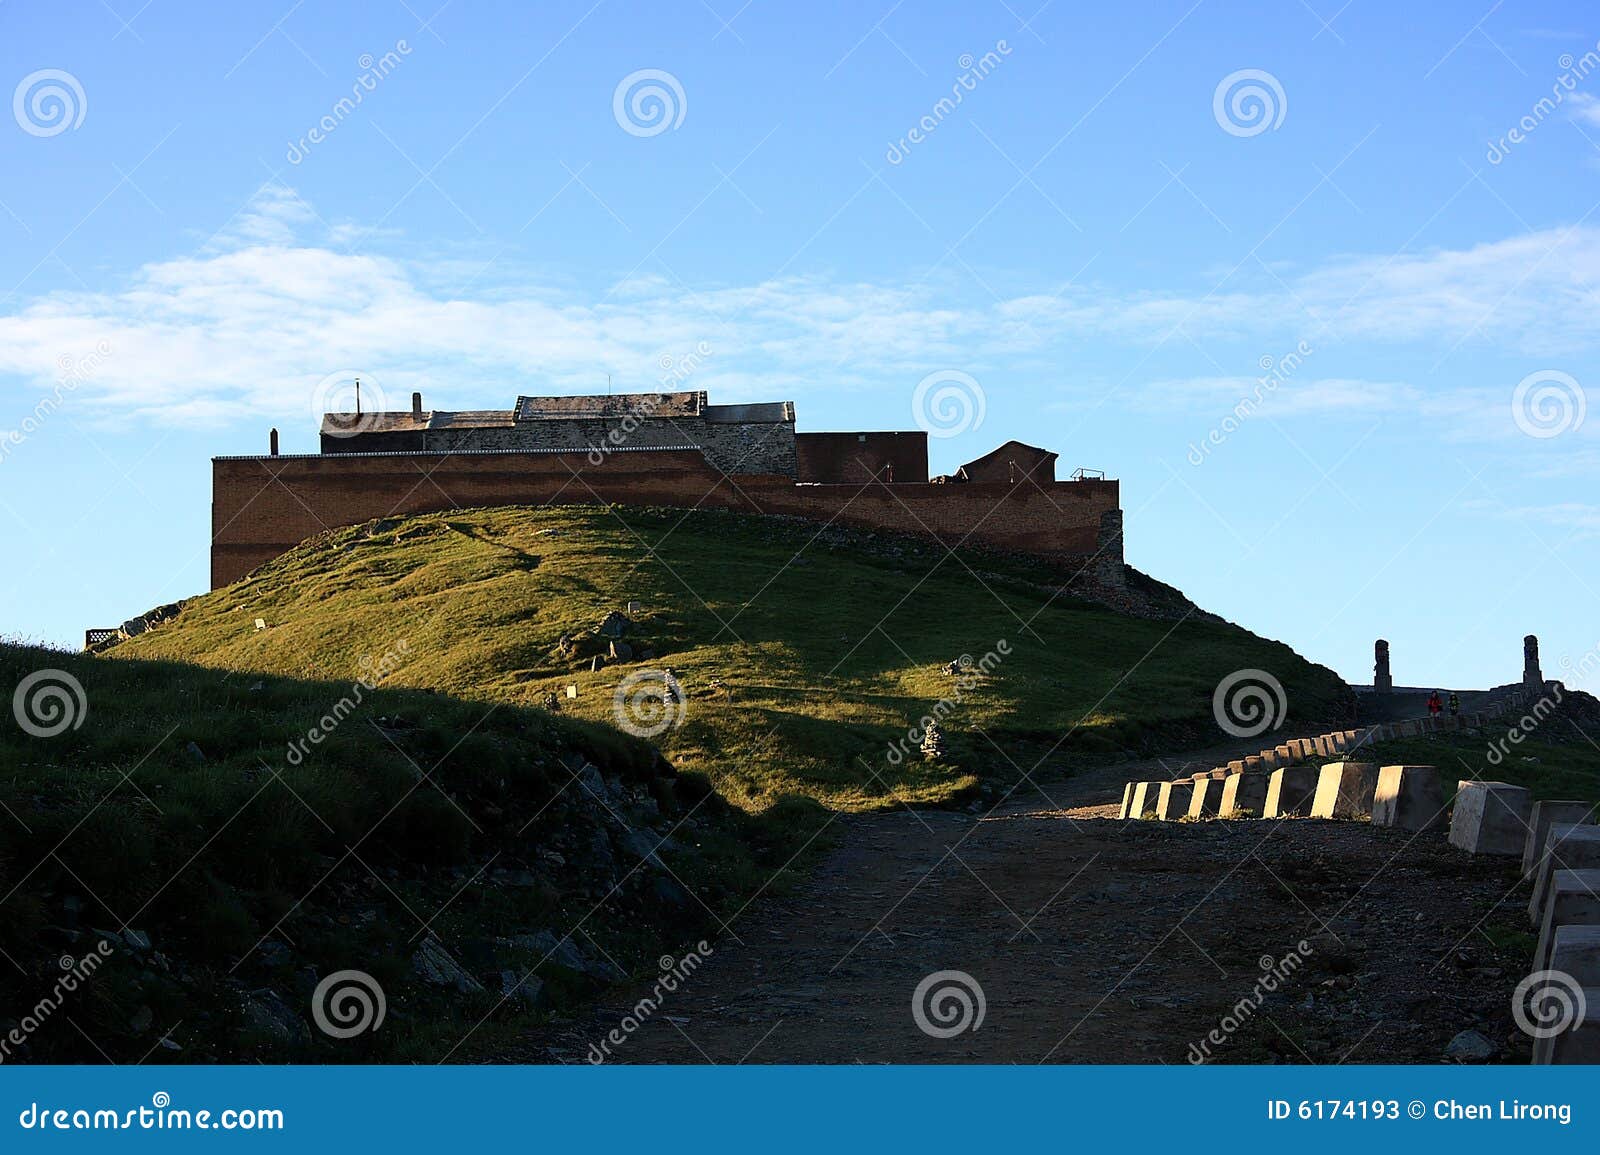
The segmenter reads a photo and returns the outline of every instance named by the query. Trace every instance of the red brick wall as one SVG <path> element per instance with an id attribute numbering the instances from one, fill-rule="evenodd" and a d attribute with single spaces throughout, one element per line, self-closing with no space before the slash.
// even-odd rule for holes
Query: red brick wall
<path id="1" fill-rule="evenodd" d="M 730 483 L 693 451 L 616 452 L 597 465 L 583 453 L 400 454 L 225 458 L 213 460 L 212 588 L 231 582 L 318 532 L 386 516 L 475 506 L 614 503 L 786 514 L 858 527 L 935 535 L 952 546 L 963 540 L 1063 559 L 1100 554 L 1103 563 L 1121 563 L 1120 523 L 1118 482 L 1099 480 L 1035 485 L 978 483 L 939 485 L 925 483 L 802 485 L 782 476 L 742 475 Z"/>
<path id="2" fill-rule="evenodd" d="M 890 464 L 895 483 L 928 481 L 927 433 L 916 432 L 836 432 L 796 434 L 797 478 L 802 482 L 862 484 L 870 480 L 886 477 L 884 466 Z"/>

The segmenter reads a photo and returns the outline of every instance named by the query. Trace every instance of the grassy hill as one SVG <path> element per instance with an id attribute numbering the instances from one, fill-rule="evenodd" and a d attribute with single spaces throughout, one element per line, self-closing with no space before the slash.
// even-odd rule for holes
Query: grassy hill
<path id="1" fill-rule="evenodd" d="M 0 643 L 0 683 L 8 691 L 46 670 L 49 678 L 23 693 L 44 733 L 0 726 L 0 1025 L 1 1061 L 430 1061 L 463 1056 L 530 1018 L 550 1014 L 707 936 L 756 892 L 782 890 L 791 879 L 794 854 L 826 820 L 816 805 L 779 805 L 758 820 L 728 807 L 695 780 L 678 778 L 648 744 L 611 729 L 534 710 L 359 683 L 245 675 L 171 662 L 110 660 Z M 370 974 L 387 994 L 383 1028 L 344 1040 L 313 1030 L 318 978 L 353 969 Z M 99 949 L 109 958 L 88 982 L 63 995 L 56 986 L 66 968 Z"/>
<path id="2" fill-rule="evenodd" d="M 385 684 L 433 689 L 464 699 L 532 706 L 553 700 L 562 713 L 598 722 L 629 721 L 616 707 L 615 692 L 628 676 L 671 666 L 686 695 L 680 724 L 653 738 L 679 770 L 701 772 L 733 803 L 756 813 L 792 793 L 847 811 L 950 800 L 984 780 L 1005 782 L 1044 759 L 1046 771 L 1069 770 L 1075 760 L 1219 735 L 1210 703 L 1219 680 L 1237 669 L 1264 668 L 1285 685 L 1291 717 L 1315 721 L 1341 716 L 1346 690 L 1339 678 L 1284 646 L 1215 620 L 1143 621 L 1056 592 L 1060 578 L 1041 563 L 974 552 L 955 557 L 938 545 L 789 521 L 708 512 L 566 507 L 477 509 L 376 522 L 322 534 L 235 584 L 190 601 L 176 621 L 114 648 L 113 657 L 171 660 L 313 680 L 354 678 L 362 661 L 407 646 Z M 610 643 L 593 628 L 632 601 L 642 605 L 623 641 L 636 657 L 590 669 Z M 926 715 L 940 718 L 950 752 L 939 762 L 923 761 L 908 734 Z M 973 665 L 959 677 L 940 670 L 965 654 Z"/>

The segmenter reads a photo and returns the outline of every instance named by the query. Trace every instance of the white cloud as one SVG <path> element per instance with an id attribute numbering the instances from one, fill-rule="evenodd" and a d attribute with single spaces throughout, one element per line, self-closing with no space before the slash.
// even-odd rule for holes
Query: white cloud
<path id="1" fill-rule="evenodd" d="M 1593 125 L 1600 126 L 1600 100 L 1590 93 L 1582 92 L 1574 92 L 1568 99 L 1568 104 L 1572 111 L 1573 118 L 1581 122 Z"/>
<path id="2" fill-rule="evenodd" d="M 391 238 L 327 224 L 290 189 L 269 185 L 225 232 L 192 254 L 144 266 L 116 291 L 49 293 L 0 318 L 0 372 L 37 389 L 54 383 L 63 358 L 79 361 L 103 343 L 109 349 L 80 387 L 107 415 L 158 414 L 166 421 L 217 422 L 237 413 L 310 422 L 313 387 L 335 369 L 358 368 L 380 383 L 391 405 L 420 388 L 440 407 L 507 405 L 519 389 L 597 390 L 612 371 L 620 389 L 653 385 L 661 356 L 681 356 L 705 341 L 715 353 L 698 385 L 733 401 L 790 392 L 818 384 L 842 390 L 916 380 L 932 369 L 956 366 L 978 373 L 990 365 L 1037 374 L 1079 362 L 1086 340 L 1100 348 L 1169 342 L 1169 353 L 1181 357 L 1192 339 L 1246 338 L 1268 351 L 1308 338 L 1321 350 L 1378 343 L 1420 347 L 1441 356 L 1458 343 L 1465 362 L 1476 349 L 1520 350 L 1542 361 L 1600 345 L 1600 228 L 1552 229 L 1460 250 L 1347 259 L 1277 281 L 1247 284 L 1241 274 L 1211 293 L 1115 292 L 1083 286 L 976 304 L 943 296 L 936 285 L 846 282 L 814 273 L 741 286 L 688 287 L 653 275 L 634 276 L 598 299 L 546 278 L 516 277 L 497 264 L 397 258 Z M 1480 406 L 1442 383 L 1427 396 L 1409 385 L 1310 374 L 1285 384 L 1276 400 L 1286 415 Z M 1139 394 L 1207 405 L 1241 396 L 1239 381 L 1219 377 L 1157 383 Z M 341 247 L 356 240 L 388 247 L 358 254 Z"/>

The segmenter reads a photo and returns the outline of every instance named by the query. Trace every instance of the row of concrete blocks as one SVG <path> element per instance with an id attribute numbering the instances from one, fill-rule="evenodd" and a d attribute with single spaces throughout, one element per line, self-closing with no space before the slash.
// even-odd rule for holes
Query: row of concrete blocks
<path id="1" fill-rule="evenodd" d="M 1523 874 L 1535 884 L 1527 911 L 1539 934 L 1532 970 L 1537 979 L 1527 997 L 1534 1025 L 1548 1024 L 1535 1039 L 1534 1063 L 1600 1063 L 1600 825 L 1595 824 L 1597 805 L 1581 800 L 1532 801 L 1528 789 L 1494 781 L 1459 781 L 1448 821 L 1450 843 L 1472 854 L 1520 855 Z M 1140 812 L 1148 791 L 1133 790 L 1125 802 L 1123 817 L 1182 817 L 1176 810 L 1188 801 L 1188 816 L 1205 817 L 1255 813 L 1254 800 L 1259 796 L 1263 817 L 1369 818 L 1373 824 L 1421 832 L 1444 827 L 1446 811 L 1439 773 L 1434 766 L 1377 766 L 1371 763 L 1337 762 L 1320 767 L 1290 767 L 1269 775 L 1238 773 L 1225 779 L 1129 784 L 1137 788 L 1159 785 L 1153 813 Z M 1207 799 L 1220 784 L 1216 810 L 1209 813 Z"/>
<path id="2" fill-rule="evenodd" d="M 1438 770 L 1431 766 L 1378 766 L 1372 763 L 1339 761 L 1321 765 L 1293 765 L 1267 773 L 1229 768 L 1210 771 L 1203 777 L 1166 781 L 1131 782 L 1125 788 L 1120 816 L 1125 819 L 1177 820 L 1240 817 L 1285 818 L 1370 819 L 1374 824 L 1423 831 L 1441 823 L 1444 810 Z"/>
<path id="3" fill-rule="evenodd" d="M 1534 1063 L 1600 1063 L 1600 826 L 1595 825 L 1596 806 L 1580 801 L 1540 801 L 1529 807 L 1523 863 L 1524 875 L 1533 879 L 1533 892 L 1527 910 L 1538 935 L 1527 1002 L 1536 1026 L 1556 1017 L 1536 1039 L 1533 1054 Z M 1564 1022 L 1565 1030 L 1553 1030 Z"/>
<path id="4" fill-rule="evenodd" d="M 1293 740 L 1176 782 L 1131 782 L 1125 785 L 1120 817 L 1171 820 L 1259 813 L 1268 818 L 1311 812 L 1295 808 L 1316 794 L 1320 770 L 1303 764 L 1315 759 L 1330 759 L 1377 742 L 1481 726 L 1489 720 L 1487 712 L 1424 718 L 1329 733 Z M 1268 773 L 1303 767 L 1312 778 L 1301 777 L 1283 782 L 1284 791 L 1294 802 L 1279 802 L 1287 808 L 1280 814 L 1261 810 L 1273 792 L 1271 781 L 1230 783 L 1235 776 Z M 1320 817 L 1350 817 L 1329 813 Z"/>

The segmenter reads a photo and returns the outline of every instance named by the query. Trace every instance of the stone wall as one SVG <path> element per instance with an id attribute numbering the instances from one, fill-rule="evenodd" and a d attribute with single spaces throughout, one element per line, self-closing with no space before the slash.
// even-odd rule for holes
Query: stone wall
<path id="1" fill-rule="evenodd" d="M 479 506 L 610 503 L 715 509 L 793 516 L 863 528 L 932 535 L 952 546 L 968 542 L 1037 555 L 1095 572 L 1105 582 L 1122 583 L 1119 484 L 1111 479 L 1062 482 L 1041 486 L 980 483 L 941 485 L 926 483 L 798 485 L 787 477 L 742 475 L 730 482 L 693 450 L 621 450 L 596 465 L 586 449 L 581 452 L 373 453 L 213 459 L 212 586 L 225 585 L 321 531 L 386 516 Z"/>
<path id="2" fill-rule="evenodd" d="M 569 449 L 586 452 L 607 446 L 641 448 L 701 448 L 709 462 L 726 474 L 777 474 L 793 478 L 798 470 L 793 422 L 713 422 L 699 416 L 645 419 L 624 428 L 624 420 L 613 418 L 575 418 L 520 421 L 501 426 L 445 428 L 422 431 L 366 432 L 345 438 L 322 436 L 322 452 L 329 454 L 420 451 L 449 452 Z"/>

